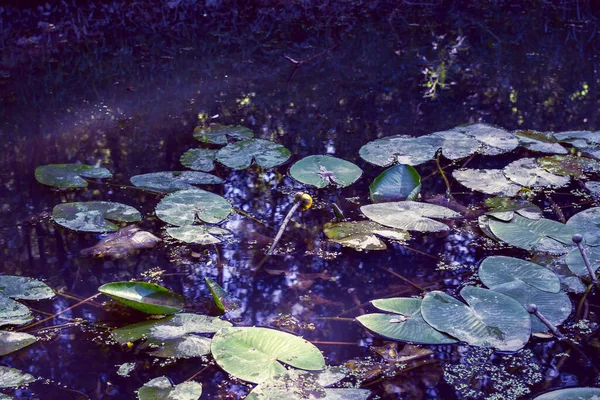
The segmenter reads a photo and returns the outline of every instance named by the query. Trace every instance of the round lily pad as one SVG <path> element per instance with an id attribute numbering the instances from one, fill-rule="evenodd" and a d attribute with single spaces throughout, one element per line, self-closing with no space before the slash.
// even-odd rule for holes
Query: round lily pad
<path id="1" fill-rule="evenodd" d="M 318 348 L 300 337 L 272 329 L 256 327 L 234 327 L 222 329 L 214 335 L 211 347 L 212 354 L 217 364 L 227 372 L 242 380 L 258 383 L 271 379 L 286 372 L 280 361 L 293 367 L 308 370 L 321 370 L 325 368 L 324 358 Z"/>
<path id="2" fill-rule="evenodd" d="M 589 277 L 589 273 L 586 266 L 580 251 L 576 246 L 566 255 L 565 260 L 569 270 L 574 274 L 581 277 Z M 594 271 L 600 268 L 600 246 L 585 246 L 584 250 L 592 267 Z"/>
<path id="3" fill-rule="evenodd" d="M 5 275 L 0 277 L 0 295 L 15 299 L 32 300 L 52 299 L 55 295 L 54 291 L 46 284 L 36 279 L 26 277 Z"/>
<path id="4" fill-rule="evenodd" d="M 387 227 L 372 221 L 354 221 L 350 222 L 328 223 L 324 225 L 324 232 L 327 238 L 333 242 L 338 243 L 344 246 L 353 248 L 357 250 L 384 250 L 387 248 L 385 244 L 379 237 L 402 241 L 408 240 L 411 237 L 407 231 Z"/>
<path id="5" fill-rule="evenodd" d="M 199 189 L 185 190 L 175 192 L 162 199 L 156 208 L 156 216 L 163 221 L 176 226 L 193 225 L 197 218 L 201 221 L 209 223 L 218 223 L 225 219 L 233 210 L 230 203 L 224 198 L 218 195 Z"/>
<path id="6" fill-rule="evenodd" d="M 16 388 L 27 384 L 32 382 L 36 380 L 33 376 L 18 369 L 0 366 L 0 388 Z"/>
<path id="7" fill-rule="evenodd" d="M 356 318 L 358 322 L 366 328 L 380 335 L 390 339 L 423 344 L 441 344 L 456 343 L 457 340 L 435 329 L 424 320 L 421 314 L 421 299 L 409 298 L 391 298 L 389 299 L 381 299 L 370 301 L 374 306 L 384 311 L 388 311 L 394 314 L 373 313 L 360 316 Z"/>
<path id="8" fill-rule="evenodd" d="M 525 158 L 514 161 L 504 168 L 504 175 L 513 182 L 526 187 L 561 187 L 569 184 L 570 180 L 569 176 L 556 175 L 547 171 L 537 164 L 536 160 L 532 158 Z"/>
<path id="9" fill-rule="evenodd" d="M 367 162 L 380 166 L 386 167 L 395 164 L 418 165 L 429 161 L 433 159 L 437 151 L 442 145 L 445 139 L 443 137 L 427 136 L 429 135 L 416 138 L 409 136 L 397 136 L 385 137 L 368 143 L 360 148 L 359 155 Z"/>
<path id="10" fill-rule="evenodd" d="M 33 318 L 33 317 L 29 308 L 22 304 L 9 298 L 0 295 L 0 326 L 9 325 L 21 325 L 30 322 Z"/>
<path id="11" fill-rule="evenodd" d="M 185 297 L 178 294 L 174 293 L 163 287 L 155 284 L 144 282 L 116 282 L 103 285 L 97 291 L 132 308 L 150 314 L 170 314 L 181 311 L 185 304 Z"/>
<path id="12" fill-rule="evenodd" d="M 254 133 L 248 128 L 240 126 L 226 126 L 219 124 L 214 124 L 207 128 L 201 127 L 194 128 L 193 136 L 198 140 L 202 142 L 216 144 L 228 144 L 227 139 L 228 137 L 239 140 L 249 139 L 253 137 Z"/>
<path id="13" fill-rule="evenodd" d="M 202 386 L 200 383 L 192 381 L 182 383 L 174 386 L 166 376 L 160 376 L 162 377 L 155 378 L 145 383 L 138 391 L 138 400 L 197 400 L 201 397 L 202 391 Z"/>
<path id="14" fill-rule="evenodd" d="M 585 240 L 585 244 L 589 246 L 600 246 L 600 207 L 593 207 L 575 214 L 567 221 L 567 225 L 572 228 L 573 231 L 583 236 Z"/>
<path id="15" fill-rule="evenodd" d="M 568 150 L 559 143 L 552 133 L 546 132 L 539 132 L 528 130 L 523 130 L 525 131 L 514 132 L 521 146 L 526 148 L 529 150 L 543 153 L 560 154 L 568 154 Z"/>
<path id="16" fill-rule="evenodd" d="M 554 155 L 556 156 L 545 157 L 538 159 L 538 164 L 547 171 L 553 174 L 565 176 L 571 176 L 575 178 L 581 178 L 587 173 L 596 173 L 600 172 L 600 162 L 594 159 L 572 155 Z"/>
<path id="17" fill-rule="evenodd" d="M 431 218 L 442 218 L 446 219 L 459 217 L 460 214 L 448 208 L 433 204 L 408 201 L 392 202 L 367 205 L 361 207 L 361 211 L 370 219 L 380 224 L 398 229 L 409 230 L 414 230 L 424 232 L 433 232 L 446 230 L 450 229 L 447 225 L 437 221 L 432 220 Z"/>
<path id="18" fill-rule="evenodd" d="M 514 199 L 507 197 L 493 197 L 485 200 L 485 205 L 490 208 L 490 211 L 485 214 L 504 221 L 510 221 L 516 213 L 526 218 L 536 220 L 542 218 L 542 210 L 537 206 L 528 201 L 519 199 Z"/>
<path id="19" fill-rule="evenodd" d="M 39 339 L 34 336 L 27 333 L 20 332 L 0 331 L 0 356 L 6 355 L 13 352 L 30 345 L 30 344 L 34 343 Z"/>
<path id="20" fill-rule="evenodd" d="M 494 169 L 460 169 L 453 171 L 452 175 L 458 182 L 470 189 L 484 193 L 495 195 L 500 195 L 512 197 L 516 195 L 522 188 L 521 186 L 509 180 L 504 174 L 502 170 Z"/>
<path id="21" fill-rule="evenodd" d="M 436 329 L 446 333 L 472 345 L 482 347 L 491 347 L 503 351 L 516 351 L 524 347 L 528 342 L 531 332 L 531 321 L 528 313 L 520 303 L 510 297 L 494 291 L 467 285 L 459 292 L 467 304 L 439 291 L 428 292 L 423 300 L 421 309 L 422 315 L 426 322 Z"/>
<path id="22" fill-rule="evenodd" d="M 212 171 L 214 168 L 214 161 L 216 156 L 217 150 L 196 148 L 198 149 L 190 149 L 180 157 L 181 164 L 188 168 L 201 171 L 208 172 Z"/>
<path id="23" fill-rule="evenodd" d="M 542 291 L 556 293 L 560 291 L 560 281 L 557 275 L 553 271 L 534 263 L 517 258 L 502 256 L 492 256 L 484 259 L 481 263 L 478 271 L 481 281 L 487 286 L 491 288 L 508 282 L 517 281 L 521 281 Z"/>
<path id="24" fill-rule="evenodd" d="M 480 123 L 474 123 L 476 124 L 467 125 L 454 128 L 453 130 L 472 137 L 480 142 L 481 146 L 477 152 L 486 155 L 496 155 L 509 152 L 515 149 L 519 144 L 518 139 L 511 133 L 503 129 L 486 124 Z"/>
<path id="25" fill-rule="evenodd" d="M 324 155 L 307 156 L 294 164 L 290 170 L 290 174 L 293 178 L 302 183 L 318 187 L 323 188 L 330 184 L 335 185 L 340 188 L 346 187 L 352 184 L 362 175 L 362 171 L 359 167 L 352 163 L 338 158 Z"/>
<path id="26" fill-rule="evenodd" d="M 45 185 L 63 188 L 71 188 L 88 187 L 88 182 L 83 178 L 92 178 L 96 179 L 105 178 L 111 178 L 112 174 L 107 169 L 90 165 L 80 164 L 51 164 L 38 167 L 35 171 L 35 177 L 38 182 Z"/>
<path id="27" fill-rule="evenodd" d="M 200 225 L 185 225 L 180 227 L 173 227 L 167 228 L 167 232 L 171 237 L 184 242 L 204 245 L 220 243 L 222 241 L 216 236 L 229 235 L 232 233 L 225 229 L 210 226 Z"/>
<path id="28" fill-rule="evenodd" d="M 278 166 L 286 162 L 291 155 L 290 151 L 282 145 L 271 141 L 260 139 L 248 139 L 229 144 L 216 153 L 216 159 L 225 166 L 238 170 L 245 169 L 251 166 L 253 159 L 260 168 L 268 169 Z"/>
<path id="29" fill-rule="evenodd" d="M 567 225 L 551 220 L 542 218 L 537 220 L 532 220 L 515 214 L 512 219 L 508 222 L 501 221 L 491 217 L 488 222 L 491 232 L 499 239 L 513 246 L 528 250 L 532 250 L 558 254 L 562 254 L 567 252 L 572 244 L 572 236 L 576 233 L 571 226 Z"/>
<path id="30" fill-rule="evenodd" d="M 471 136 L 465 135 L 452 130 L 433 133 L 429 136 L 442 138 L 443 140 L 441 145 L 442 153 L 445 157 L 451 160 L 458 160 L 470 156 L 476 152 L 481 146 L 480 142 Z"/>
<path id="31" fill-rule="evenodd" d="M 412 166 L 401 164 L 389 168 L 378 176 L 369 187 L 371 200 L 375 203 L 382 202 L 410 200 L 416 200 L 419 194 L 421 187 L 421 178 L 418 172 Z"/>
<path id="32" fill-rule="evenodd" d="M 534 398 L 533 400 L 596 400 L 600 398 L 600 388 L 588 387 L 578 387 L 574 388 L 569 388 L 552 391 L 541 395 Z"/>
<path id="33" fill-rule="evenodd" d="M 121 203 L 98 201 L 92 201 L 90 202 L 83 202 L 65 203 L 55 206 L 52 213 L 52 217 L 56 223 L 72 230 L 90 232 L 100 232 L 117 231 L 119 226 L 109 221 L 130 222 L 141 221 L 141 214 L 135 208 Z"/>
<path id="34" fill-rule="evenodd" d="M 130 179 L 132 184 L 137 187 L 151 191 L 162 193 L 171 193 L 179 190 L 196 189 L 194 185 L 209 184 L 218 184 L 222 183 L 222 179 L 216 176 L 202 172 L 190 171 L 170 171 L 168 172 L 157 172 L 134 176 Z"/>

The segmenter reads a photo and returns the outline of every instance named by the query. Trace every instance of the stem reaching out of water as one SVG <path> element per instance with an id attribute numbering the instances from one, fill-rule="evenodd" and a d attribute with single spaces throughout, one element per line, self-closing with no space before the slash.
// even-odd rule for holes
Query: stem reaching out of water
<path id="1" fill-rule="evenodd" d="M 307 194 L 301 192 L 297 192 L 294 199 L 295 202 L 283 221 L 271 246 L 267 252 L 267 255 L 271 255 L 276 247 L 284 232 L 287 225 L 291 219 L 293 214 L 298 208 L 302 207 L 304 211 L 312 206 L 312 198 Z"/>
<path id="2" fill-rule="evenodd" d="M 453 199 L 453 197 L 451 193 L 451 190 L 450 183 L 443 170 L 440 164 L 441 149 L 440 149 L 436 152 L 436 156 L 435 159 L 438 170 L 446 186 L 446 197 L 449 199 Z"/>
<path id="3" fill-rule="evenodd" d="M 54 318 L 64 313 L 92 300 L 100 295 L 102 293 L 97 293 L 77 303 L 76 304 L 61 311 L 37 322 L 26 326 L 22 328 L 16 329 L 16 331 L 20 331 L 31 328 L 53 319 Z"/>

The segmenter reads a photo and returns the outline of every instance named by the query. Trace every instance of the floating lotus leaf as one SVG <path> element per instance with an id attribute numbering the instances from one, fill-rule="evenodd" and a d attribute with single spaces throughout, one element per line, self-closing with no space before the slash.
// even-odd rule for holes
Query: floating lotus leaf
<path id="1" fill-rule="evenodd" d="M 481 281 L 487 286 L 491 288 L 509 282 L 516 281 L 520 281 L 542 291 L 556 293 L 560 291 L 560 281 L 557 275 L 549 269 L 534 263 L 516 258 L 503 256 L 492 256 L 484 259 L 481 263 L 478 271 Z"/>
<path id="2" fill-rule="evenodd" d="M 568 154 L 568 150 L 557 142 L 552 133 L 548 133 L 526 130 L 524 131 L 514 132 L 521 145 L 529 150 L 543 153 L 560 154 Z"/>
<path id="3" fill-rule="evenodd" d="M 54 291 L 44 283 L 36 279 L 18 276 L 13 276 L 5 275 L 0 277 L 0 295 L 15 299 L 32 300 L 52 299 L 55 295 Z"/>
<path id="4" fill-rule="evenodd" d="M 581 178 L 587 173 L 595 173 L 600 172 L 600 162 L 590 158 L 574 156 L 575 155 L 554 155 L 556 156 L 545 157 L 538 159 L 538 164 L 547 171 L 557 175 L 570 176 L 577 178 Z"/>
<path id="5" fill-rule="evenodd" d="M 13 368 L 9 368 L 4 366 L 0 366 L 0 388 L 16 388 L 27 384 L 32 382 L 36 380 L 33 376 L 20 370 Z"/>
<path id="6" fill-rule="evenodd" d="M 225 219 L 233 210 L 230 203 L 224 198 L 218 195 L 199 189 L 178 191 L 163 198 L 156 208 L 156 214 L 158 218 L 170 224 L 177 226 L 192 225 L 198 219 L 207 223 L 218 223 Z"/>
<path id="7" fill-rule="evenodd" d="M 441 218 L 446 219 L 459 217 L 460 214 L 448 208 L 432 204 L 409 201 L 394 202 L 366 205 L 361 207 L 361 211 L 370 219 L 380 224 L 398 229 L 409 230 L 414 230 L 424 232 L 432 232 L 441 231 L 449 229 L 447 225 L 440 222 L 435 221 L 429 218 Z"/>
<path id="8" fill-rule="evenodd" d="M 204 245 L 220 243 L 222 241 L 217 236 L 232 234 L 228 230 L 216 227 L 201 225 L 183 225 L 185 226 L 167 228 L 167 232 L 171 237 L 184 242 Z"/>
<path id="9" fill-rule="evenodd" d="M 386 244 L 378 237 L 382 237 L 394 240 L 405 241 L 411 237 L 407 231 L 387 227 L 372 221 L 358 221 L 354 222 L 326 223 L 324 226 L 324 232 L 327 238 L 336 243 L 359 250 L 386 250 Z"/>
<path id="10" fill-rule="evenodd" d="M 412 166 L 400 164 L 390 168 L 385 171 L 378 176 L 369 187 L 371 200 L 375 203 L 382 202 L 410 200 L 416 200 L 421 188 L 421 178 L 417 171 Z"/>
<path id="11" fill-rule="evenodd" d="M 125 258 L 137 253 L 141 249 L 146 249 L 155 247 L 162 240 L 149 232 L 140 230 L 136 225 L 129 225 L 112 234 L 109 234 L 95 245 L 91 247 L 81 250 L 80 254 L 84 256 L 90 256 L 100 258 L 120 259 Z"/>
<path id="12" fill-rule="evenodd" d="M 227 137 L 239 140 L 251 139 L 255 134 L 249 129 L 241 126 L 226 126 L 219 124 L 214 124 L 207 128 L 200 127 L 194 128 L 193 136 L 198 140 L 202 142 L 216 144 L 228 144 Z"/>
<path id="13" fill-rule="evenodd" d="M 92 201 L 88 202 L 83 202 L 65 203 L 55 206 L 52 213 L 52 217 L 56 223 L 72 230 L 90 232 L 102 232 L 117 231 L 119 226 L 109 221 L 130 222 L 136 222 L 141 220 L 141 214 L 135 208 L 121 203 L 98 201 Z"/>
<path id="14" fill-rule="evenodd" d="M 418 165 L 429 161 L 433 159 L 437 151 L 442 145 L 445 139 L 443 137 L 423 136 L 418 138 L 407 136 L 390 136 L 370 142 L 360 148 L 359 155 L 366 161 L 376 165 L 385 167 L 397 164 Z"/>
<path id="15" fill-rule="evenodd" d="M 585 242 L 588 246 L 600 246 L 600 207 L 593 207 L 578 213 L 573 216 L 567 221 L 567 225 L 572 228 L 574 232 L 583 235 Z"/>
<path id="16" fill-rule="evenodd" d="M 586 187 L 590 192 L 591 193 L 596 196 L 600 195 L 600 181 L 588 181 L 584 183 Z"/>
<path id="17" fill-rule="evenodd" d="M 216 306 L 220 310 L 225 313 L 228 313 L 232 316 L 236 317 L 240 315 L 241 311 L 241 301 L 238 299 L 232 296 L 213 280 L 209 278 L 204 278 L 210 291 Z"/>
<path id="18" fill-rule="evenodd" d="M 452 175 L 458 182 L 470 189 L 481 192 L 493 195 L 499 195 L 513 197 L 523 188 L 521 186 L 509 180 L 504 174 L 502 170 L 494 169 L 460 169 L 454 171 Z"/>
<path id="19" fill-rule="evenodd" d="M 571 131 L 569 132 L 555 133 L 554 136 L 559 140 L 568 142 L 583 153 L 597 159 L 600 158 L 600 131 L 590 132 L 592 131 Z"/>
<path id="20" fill-rule="evenodd" d="M 528 342 L 531 332 L 531 321 L 528 313 L 519 302 L 512 298 L 491 290 L 470 286 L 465 286 L 460 293 L 466 304 L 440 291 L 435 291 L 427 293 L 422 302 L 421 311 L 426 322 L 436 329 L 446 333 L 472 345 L 482 347 L 491 347 L 503 351 L 516 351 L 524 347 Z"/>
<path id="21" fill-rule="evenodd" d="M 177 385 L 172 384 L 168 377 L 164 376 L 153 379 L 144 384 L 138 391 L 138 400 L 198 400 L 202 393 L 202 386 L 200 383 L 192 381 L 181 383 Z"/>
<path id="22" fill-rule="evenodd" d="M 0 356 L 6 355 L 13 352 L 30 345 L 39 339 L 34 336 L 26 333 L 18 332 L 4 331 L 0 331 Z"/>
<path id="23" fill-rule="evenodd" d="M 253 389 L 246 398 L 246 400 L 271 400 L 282 399 L 299 400 L 311 398 L 312 399 L 318 398 L 328 400 L 365 400 L 370 396 L 370 391 L 366 389 L 339 388 L 331 389 L 324 388 L 333 384 L 344 378 L 346 374 L 341 367 L 331 367 L 320 373 L 303 371 L 290 370 L 286 373 L 276 377 L 272 380 L 266 381 L 262 383 Z"/>
<path id="24" fill-rule="evenodd" d="M 471 136 L 462 134 L 453 130 L 448 131 L 436 132 L 428 136 L 441 138 L 444 140 L 441 144 L 442 154 L 447 158 L 453 160 L 458 160 L 470 156 L 476 152 L 477 152 L 481 145 L 480 142 Z"/>
<path id="25" fill-rule="evenodd" d="M 362 171 L 359 167 L 352 163 L 338 158 L 324 155 L 318 155 L 314 156 L 308 156 L 297 162 L 290 168 L 290 174 L 293 178 L 302 183 L 318 187 L 323 188 L 330 184 L 335 185 L 340 188 L 349 186 L 357 180 L 362 175 Z"/>
<path id="26" fill-rule="evenodd" d="M 192 171 L 170 171 L 168 172 L 157 172 L 134 176 L 130 179 L 132 184 L 137 187 L 150 191 L 162 193 L 171 193 L 179 190 L 196 189 L 194 185 L 209 184 L 218 184 L 222 183 L 222 179 L 213 175 L 202 172 Z"/>
<path id="27" fill-rule="evenodd" d="M 509 152 L 515 149 L 519 144 L 518 139 L 511 133 L 500 128 L 485 124 L 479 123 L 457 127 L 451 130 L 459 132 L 472 137 L 479 141 L 481 145 L 477 152 L 486 155 L 496 155 Z"/>
<path id="28" fill-rule="evenodd" d="M 178 294 L 174 293 L 163 287 L 155 284 L 144 282 L 116 282 L 103 285 L 97 291 L 132 308 L 150 314 L 170 314 L 181 311 L 185 303 L 185 297 Z"/>
<path id="29" fill-rule="evenodd" d="M 196 148 L 197 149 L 190 149 L 180 157 L 180 161 L 182 165 L 188 168 L 201 171 L 208 172 L 212 171 L 214 168 L 214 161 L 216 157 L 217 150 Z"/>
<path id="30" fill-rule="evenodd" d="M 296 368 L 307 370 L 321 370 L 325 368 L 324 358 L 318 348 L 300 337 L 272 329 L 255 327 L 237 327 L 233 328 L 224 328 L 215 334 L 212 341 L 211 350 L 213 357 L 219 366 L 232 375 L 246 381 L 257 383 L 272 379 L 276 376 L 284 374 L 286 370 L 279 361 Z"/>
<path id="31" fill-rule="evenodd" d="M 33 318 L 30 311 L 28 307 L 7 297 L 1 296 L 0 294 L 0 326 L 9 325 L 21 325 L 30 322 Z"/>
<path id="32" fill-rule="evenodd" d="M 535 159 L 531 158 L 525 158 L 512 162 L 503 169 L 505 176 L 513 182 L 526 187 L 561 187 L 569 184 L 571 177 L 558 175 L 550 173 L 538 165 Z"/>
<path id="33" fill-rule="evenodd" d="M 478 217 L 478 225 L 479 227 L 485 235 L 494 240 L 499 241 L 500 241 L 500 239 L 494 235 L 489 226 L 489 221 L 494 218 L 486 215 L 482 215 Z M 512 214 L 510 219 L 507 220 L 510 221 L 510 220 L 514 214 Z"/>
<path id="34" fill-rule="evenodd" d="M 225 166 L 238 170 L 245 169 L 251 166 L 253 159 L 257 165 L 265 169 L 273 168 L 286 162 L 291 155 L 290 151 L 282 145 L 271 141 L 260 139 L 248 139 L 229 144 L 216 153 L 216 159 Z"/>
<path id="35" fill-rule="evenodd" d="M 90 165 L 80 164 L 51 164 L 38 167 L 35 171 L 35 177 L 38 182 L 45 185 L 63 188 L 73 188 L 88 187 L 88 182 L 83 178 L 93 178 L 97 179 L 104 178 L 111 178 L 112 174 L 107 169 Z"/>
<path id="36" fill-rule="evenodd" d="M 509 222 L 501 221 L 491 217 L 488 223 L 492 233 L 499 239 L 513 246 L 532 251 L 539 251 L 551 253 L 562 254 L 568 251 L 570 245 L 572 245 L 572 237 L 575 233 L 572 227 L 555 221 L 542 218 L 537 220 L 532 220 L 516 214 Z"/>
<path id="37" fill-rule="evenodd" d="M 554 326 L 560 325 L 568 318 L 572 311 L 572 305 L 568 295 L 561 291 L 554 293 L 537 289 L 537 288 L 521 280 L 513 280 L 499 285 L 489 286 L 482 278 L 482 282 L 492 290 L 510 297 L 516 300 L 525 308 L 531 304 L 535 304 L 538 308 L 539 312 L 545 316 Z M 534 315 L 530 313 L 532 333 L 537 333 L 548 332 L 548 327 Z"/>
<path id="38" fill-rule="evenodd" d="M 421 306 L 422 300 L 413 298 L 391 298 L 389 299 L 381 299 L 370 301 L 376 308 L 394 313 L 394 314 L 373 313 L 360 316 L 356 318 L 358 322 L 366 328 L 380 335 L 390 339 L 423 344 L 439 344 L 456 343 L 457 340 L 435 329 L 424 320 L 421 314 Z"/>
<path id="39" fill-rule="evenodd" d="M 587 269 L 584 261 L 578 248 L 573 248 L 567 255 L 565 258 L 565 261 L 570 271 L 574 274 L 581 277 L 589 277 L 589 273 Z M 585 246 L 584 249 L 591 265 L 593 270 L 596 271 L 600 266 L 600 246 Z"/>
<path id="40" fill-rule="evenodd" d="M 535 220 L 541 218 L 543 213 L 540 208 L 528 201 L 506 197 L 493 197 L 485 200 L 485 205 L 490 208 L 490 211 L 485 214 L 504 221 L 510 221 L 516 213 L 526 218 Z"/>
<path id="41" fill-rule="evenodd" d="M 534 398 L 533 400 L 598 400 L 600 397 L 600 388 L 588 387 L 579 387 L 575 388 L 569 388 L 552 391 L 541 395 Z"/>

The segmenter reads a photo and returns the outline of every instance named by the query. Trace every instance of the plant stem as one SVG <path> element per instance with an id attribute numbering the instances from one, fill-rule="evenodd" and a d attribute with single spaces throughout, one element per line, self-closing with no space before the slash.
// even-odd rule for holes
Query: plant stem
<path id="1" fill-rule="evenodd" d="M 443 170 L 440 164 L 441 149 L 436 152 L 436 156 L 435 159 L 438 170 L 446 186 L 446 197 L 449 199 L 453 199 L 453 197 L 451 193 L 451 190 L 450 183 Z"/>
<path id="2" fill-rule="evenodd" d="M 291 218 L 294 212 L 302 205 L 302 201 L 296 201 L 292 207 L 289 211 L 282 223 L 272 244 L 266 254 L 271 255 L 281 238 L 285 229 Z"/>
<path id="3" fill-rule="evenodd" d="M 64 313 L 92 300 L 100 295 L 102 293 L 97 293 L 79 302 L 74 305 L 67 308 L 63 310 L 37 322 L 26 326 L 15 330 L 16 331 L 22 331 L 26 329 L 29 329 L 35 326 L 39 325 L 52 319 Z"/>

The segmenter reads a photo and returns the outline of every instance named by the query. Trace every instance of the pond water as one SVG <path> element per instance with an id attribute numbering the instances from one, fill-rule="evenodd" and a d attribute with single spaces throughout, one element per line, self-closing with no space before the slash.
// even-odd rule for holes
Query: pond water
<path id="1" fill-rule="evenodd" d="M 386 251 L 357 251 L 329 242 L 322 233 L 323 224 L 334 220 L 333 202 L 352 220 L 362 219 L 358 206 L 370 203 L 368 185 L 384 170 L 359 158 L 360 146 L 388 135 L 420 136 L 471 122 L 487 122 L 509 130 L 528 129 L 543 131 L 599 130 L 598 85 L 600 81 L 598 13 L 588 2 L 479 2 L 465 7 L 437 2 L 300 2 L 288 5 L 266 1 L 262 5 L 214 1 L 198 4 L 184 0 L 150 6 L 93 2 L 78 8 L 66 1 L 30 8 L 0 8 L 1 61 L 0 68 L 0 216 L 1 274 L 26 276 L 43 280 L 60 294 L 55 299 L 29 303 L 39 320 L 95 294 L 99 286 L 114 281 L 151 280 L 187 297 L 186 311 L 218 315 L 204 278 L 211 277 L 242 302 L 241 326 L 267 326 L 298 334 L 317 345 L 331 366 L 370 357 L 370 368 L 388 368 L 386 375 L 377 370 L 362 385 L 384 399 L 522 398 L 510 391 L 498 366 L 508 362 L 501 357 L 458 345 L 424 346 L 434 353 L 407 362 L 403 370 L 391 368 L 373 348 L 388 343 L 351 319 L 373 310 L 368 301 L 391 296 L 419 296 L 422 288 L 456 293 L 465 282 L 476 282 L 476 264 L 488 255 L 529 256 L 525 250 L 490 245 L 468 221 L 458 221 L 447 234 L 415 234 L 407 244 L 389 243 Z M 146 316 L 99 297 L 26 331 L 42 337 L 37 343 L 0 359 L 1 365 L 17 368 L 43 379 L 26 388 L 5 392 L 22 399 L 130 399 L 146 381 L 164 374 L 179 384 L 201 371 L 194 379 L 203 383 L 203 398 L 242 398 L 253 386 L 233 379 L 208 359 L 163 360 L 109 342 L 109 329 L 144 320 Z M 214 174 L 224 179 L 224 184 L 201 187 L 227 198 L 238 211 L 221 225 L 234 234 L 218 245 L 190 245 L 170 239 L 153 211 L 162 196 L 131 188 L 129 178 L 142 173 L 183 170 L 179 157 L 190 148 L 201 147 L 191 134 L 195 127 L 212 123 L 250 127 L 257 137 L 281 143 L 293 153 L 289 163 L 267 171 L 255 166 L 239 172 L 217 164 Z M 48 215 L 61 201 L 114 201 L 134 206 L 143 213 L 141 227 L 164 239 L 160 245 L 118 261 L 80 256 L 80 251 L 95 244 L 102 236 L 71 231 L 54 224 Z M 584 356 L 561 342 L 532 339 L 509 385 L 529 388 L 523 399 L 553 388 L 600 385 L 598 371 L 591 368 L 600 356 L 597 337 L 583 347 Z M 364 173 L 351 187 L 318 189 L 301 185 L 288 175 L 289 167 L 304 156 L 326 154 L 356 163 Z M 90 183 L 86 190 L 57 191 L 34 180 L 35 167 L 58 163 L 84 163 L 109 168 L 114 178 Z M 594 202 L 573 194 L 576 184 L 548 196 L 540 194 L 534 200 L 550 219 L 558 219 L 555 210 L 559 206 L 566 219 Z M 316 202 L 312 209 L 295 215 L 275 255 L 263 258 L 298 190 L 309 192 Z M 446 187 L 433 161 L 415 167 L 423 178 L 422 199 L 446 194 Z M 464 380 L 474 392 L 458 391 L 445 364 L 474 365 L 487 361 L 483 375 Z M 472 168 L 498 168 L 532 153 L 522 149 L 507 155 L 472 158 Z M 454 198 L 464 207 L 480 204 L 484 196 L 452 182 Z M 598 296 L 590 295 L 588 319 L 598 321 Z M 137 363 L 129 378 L 117 375 L 117 367 L 126 362 Z"/>

